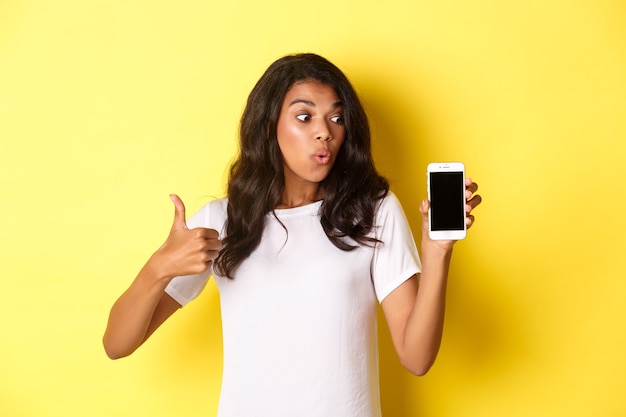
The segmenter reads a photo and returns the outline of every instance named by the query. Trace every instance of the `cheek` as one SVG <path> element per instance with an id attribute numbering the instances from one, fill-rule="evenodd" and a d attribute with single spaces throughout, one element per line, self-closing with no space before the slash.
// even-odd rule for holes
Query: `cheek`
<path id="1" fill-rule="evenodd" d="M 282 134 L 279 133 L 277 141 L 283 162 L 292 162 L 296 158 L 302 153 L 302 146 L 297 135 L 290 134 L 289 132 L 283 131 Z"/>
<path id="2" fill-rule="evenodd" d="M 279 143 L 288 144 L 292 144 L 298 141 L 298 140 L 302 135 L 302 133 L 295 124 L 285 123 L 279 123 L 277 127 L 277 138 Z"/>
<path id="3" fill-rule="evenodd" d="M 335 142 L 332 144 L 336 147 L 334 148 L 337 149 L 341 148 L 345 140 L 345 129 L 343 129 L 335 135 L 334 136 L 335 139 L 332 141 L 330 142 Z"/>
<path id="4" fill-rule="evenodd" d="M 335 125 L 331 128 L 332 130 L 332 134 L 334 138 L 338 141 L 339 141 L 343 142 L 346 133 L 346 129 L 344 125 Z"/>

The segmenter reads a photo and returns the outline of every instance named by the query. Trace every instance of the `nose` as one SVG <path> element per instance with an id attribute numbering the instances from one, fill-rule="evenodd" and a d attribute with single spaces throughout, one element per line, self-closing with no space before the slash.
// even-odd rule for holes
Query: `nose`
<path id="1" fill-rule="evenodd" d="M 315 136 L 317 141 L 318 140 L 323 141 L 328 141 L 332 140 L 331 130 L 329 128 L 326 122 L 324 121 L 319 121 L 317 131 Z"/>

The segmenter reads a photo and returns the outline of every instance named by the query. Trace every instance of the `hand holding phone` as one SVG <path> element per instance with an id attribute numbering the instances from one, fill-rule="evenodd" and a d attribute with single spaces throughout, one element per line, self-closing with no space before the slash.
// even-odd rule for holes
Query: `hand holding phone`
<path id="1" fill-rule="evenodd" d="M 428 194 L 430 202 L 429 215 L 429 237 L 434 240 L 460 240 L 466 238 L 466 223 L 465 168 L 462 162 L 442 162 L 440 163 L 430 163 L 427 168 L 428 184 Z"/>

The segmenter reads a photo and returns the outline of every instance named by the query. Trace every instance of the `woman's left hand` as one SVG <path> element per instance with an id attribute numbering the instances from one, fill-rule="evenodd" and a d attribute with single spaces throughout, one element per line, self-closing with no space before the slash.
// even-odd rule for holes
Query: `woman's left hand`
<path id="1" fill-rule="evenodd" d="M 471 178 L 466 178 L 465 182 L 466 188 L 465 195 L 466 193 L 466 203 L 465 207 L 466 213 L 466 228 L 468 229 L 475 223 L 475 216 L 472 214 L 474 209 L 482 202 L 482 197 L 476 193 L 478 189 L 478 184 L 474 182 Z M 439 244 L 439 245 L 447 248 L 451 248 L 455 241 L 449 240 L 434 241 L 430 239 L 428 231 L 429 227 L 428 214 L 430 204 L 428 200 L 424 200 L 419 208 L 422 215 L 422 242 L 428 241 Z"/>

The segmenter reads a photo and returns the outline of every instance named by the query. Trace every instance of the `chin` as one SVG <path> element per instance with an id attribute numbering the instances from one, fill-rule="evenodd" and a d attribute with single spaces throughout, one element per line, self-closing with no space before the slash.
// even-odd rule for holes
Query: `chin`
<path id="1" fill-rule="evenodd" d="M 309 181 L 315 183 L 320 183 L 327 179 L 329 173 L 326 173 L 322 175 L 315 175 L 310 177 Z"/>

